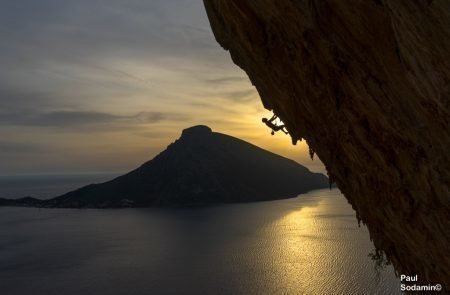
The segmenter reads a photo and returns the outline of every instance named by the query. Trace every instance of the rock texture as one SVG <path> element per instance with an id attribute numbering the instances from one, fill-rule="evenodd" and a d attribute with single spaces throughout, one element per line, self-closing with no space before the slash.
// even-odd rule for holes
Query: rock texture
<path id="1" fill-rule="evenodd" d="M 367 225 L 377 249 L 384 251 L 399 273 L 418 274 L 421 281 L 441 283 L 450 286 L 450 258 L 449 187 L 450 147 L 449 124 L 450 74 L 450 1 L 370 0 L 282 0 L 203 0 L 216 39 L 231 55 L 234 62 L 245 70 L 258 91 L 265 107 L 275 112 L 285 123 L 294 141 L 304 139 L 325 164 L 329 174 L 356 210 L 358 218 Z"/>

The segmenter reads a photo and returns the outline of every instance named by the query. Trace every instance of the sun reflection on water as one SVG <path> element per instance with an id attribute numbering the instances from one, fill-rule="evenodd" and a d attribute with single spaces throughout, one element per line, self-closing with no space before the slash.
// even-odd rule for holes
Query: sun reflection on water
<path id="1" fill-rule="evenodd" d="M 360 287 L 365 280 L 374 280 L 373 284 L 378 284 L 379 277 L 363 277 L 362 273 L 373 273 L 365 268 L 374 268 L 368 257 L 366 265 L 359 262 L 364 258 L 373 246 L 369 239 L 355 238 L 361 234 L 367 235 L 367 229 L 358 227 L 354 214 L 347 204 L 341 199 L 334 196 L 335 192 L 328 192 L 324 190 L 304 197 L 313 199 L 318 196 L 313 194 L 330 194 L 330 197 L 322 198 L 310 206 L 294 209 L 287 214 L 276 220 L 263 230 L 270 231 L 274 241 L 278 246 L 278 251 L 274 251 L 271 260 L 275 269 L 268 278 L 279 286 L 274 288 L 290 294 L 304 293 L 309 294 L 356 294 L 361 291 Z"/>

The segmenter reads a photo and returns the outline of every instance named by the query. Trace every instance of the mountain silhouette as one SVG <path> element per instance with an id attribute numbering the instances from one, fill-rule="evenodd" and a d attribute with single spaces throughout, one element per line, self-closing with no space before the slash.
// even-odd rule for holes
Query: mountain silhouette
<path id="1" fill-rule="evenodd" d="M 183 130 L 181 137 L 154 158 L 133 171 L 105 183 L 89 185 L 47 201 L 41 201 L 41 205 L 45 207 L 89 208 L 128 207 L 179 206 L 192 206 L 225 203 L 262 201 L 293 197 L 310 190 L 327 187 L 328 179 L 323 174 L 313 173 L 303 166 L 293 161 L 262 149 L 239 139 L 223 134 L 214 132 L 207 126 L 200 125 Z M 36 199 L 24 198 L 23 205 L 29 204 L 36 205 Z M 0 204 L 20 205 L 21 201 L 13 204 L 4 200 Z"/>

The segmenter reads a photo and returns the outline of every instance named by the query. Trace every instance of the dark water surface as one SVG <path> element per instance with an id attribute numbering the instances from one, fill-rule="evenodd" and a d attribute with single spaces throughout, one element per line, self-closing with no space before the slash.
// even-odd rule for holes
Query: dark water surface
<path id="1" fill-rule="evenodd" d="M 199 209 L 130 209 L 100 210 L 9 208 L 0 208 L 0 292 L 5 295 L 26 294 L 269 294 L 399 294 L 399 282 L 390 266 L 379 271 L 368 255 L 373 249 L 367 229 L 363 227 L 359 228 L 353 211 L 339 191 L 319 190 L 293 199 L 269 202 L 228 205 Z"/>
<path id="2" fill-rule="evenodd" d="M 30 196 L 38 198 L 45 199 L 58 196 L 70 191 L 89 184 L 105 182 L 119 176 L 119 173 L 91 173 L 89 174 L 62 174 L 54 175 L 50 174 L 46 175 L 22 175 L 0 176 L 0 198 L 12 198 L 12 199 Z"/>

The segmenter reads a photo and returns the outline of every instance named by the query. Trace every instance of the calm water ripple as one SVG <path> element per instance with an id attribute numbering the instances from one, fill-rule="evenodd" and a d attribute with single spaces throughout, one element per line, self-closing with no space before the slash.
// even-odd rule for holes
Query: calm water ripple
<path id="1" fill-rule="evenodd" d="M 95 210 L 6 208 L 0 208 L 0 288 L 3 295 L 25 294 L 124 294 L 399 294 L 399 282 L 390 266 L 378 271 L 368 255 L 373 248 L 367 229 L 358 225 L 353 211 L 339 191 L 319 190 L 293 199 L 269 202 L 228 205 L 199 209 L 141 209 Z"/>

